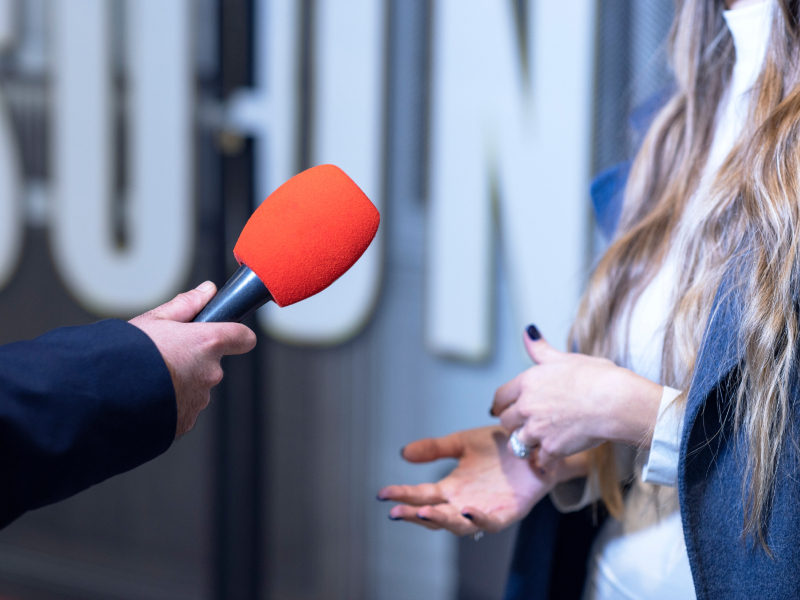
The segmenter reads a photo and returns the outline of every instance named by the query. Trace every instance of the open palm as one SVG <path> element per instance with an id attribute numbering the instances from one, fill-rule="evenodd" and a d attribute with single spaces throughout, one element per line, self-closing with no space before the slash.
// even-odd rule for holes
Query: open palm
<path id="1" fill-rule="evenodd" d="M 496 532 L 523 518 L 540 499 L 552 489 L 556 482 L 553 475 L 534 471 L 528 461 L 516 458 L 508 449 L 508 433 L 501 427 L 493 426 L 457 432 L 441 438 L 430 438 L 413 442 L 404 448 L 403 457 L 410 462 L 422 463 L 444 458 L 455 458 L 459 461 L 455 469 L 438 482 L 415 485 L 393 485 L 383 488 L 378 495 L 379 499 L 400 502 L 390 511 L 390 518 L 407 520 L 433 529 L 444 528 L 460 536 L 483 530 Z"/>

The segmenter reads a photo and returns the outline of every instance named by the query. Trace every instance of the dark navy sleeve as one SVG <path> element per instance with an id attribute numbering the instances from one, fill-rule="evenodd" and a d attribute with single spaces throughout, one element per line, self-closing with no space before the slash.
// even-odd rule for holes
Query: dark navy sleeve
<path id="1" fill-rule="evenodd" d="M 518 532 L 509 574 L 503 600 L 580 600 L 583 596 L 583 591 L 586 578 L 589 555 L 593 541 L 604 519 L 604 514 L 591 505 L 573 513 L 559 513 L 548 496 L 539 502 L 521 523 Z"/>
<path id="2" fill-rule="evenodd" d="M 57 329 L 33 340 L 0 346 L 0 527 L 4 527 L 26 511 L 59 501 L 117 474 L 127 471 L 156 457 L 169 448 L 175 436 L 177 415 L 175 396 L 170 374 L 156 346 L 144 332 L 124 321 L 106 320 L 88 326 Z"/>

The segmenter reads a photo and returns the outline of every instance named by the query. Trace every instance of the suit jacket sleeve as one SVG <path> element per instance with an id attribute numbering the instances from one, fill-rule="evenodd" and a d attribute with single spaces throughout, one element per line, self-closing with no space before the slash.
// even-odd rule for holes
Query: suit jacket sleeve
<path id="1" fill-rule="evenodd" d="M 25 512 L 63 499 L 117 474 L 127 471 L 159 455 L 168 449 L 175 437 L 177 410 L 171 376 L 156 346 L 144 332 L 124 321 L 106 320 L 92 325 L 57 329 L 33 340 L 0 346 L 0 528 L 5 526 Z"/>

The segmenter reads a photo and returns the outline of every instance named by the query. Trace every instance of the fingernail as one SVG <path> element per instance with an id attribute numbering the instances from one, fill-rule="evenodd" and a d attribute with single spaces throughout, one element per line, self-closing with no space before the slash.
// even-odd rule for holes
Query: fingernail
<path id="1" fill-rule="evenodd" d="M 394 521 L 399 521 L 404 519 L 401 517 L 397 517 L 390 515 L 388 515 L 389 520 Z"/>
<path id="2" fill-rule="evenodd" d="M 400 449 L 400 454 L 401 458 L 405 459 L 404 454 L 405 446 Z"/>
<path id="3" fill-rule="evenodd" d="M 526 328 L 526 332 L 528 336 L 532 341 L 536 341 L 540 339 L 541 335 L 538 329 L 535 325 L 531 324 Z"/>
<path id="4" fill-rule="evenodd" d="M 203 292 L 207 292 L 212 290 L 214 288 L 214 284 L 210 281 L 206 281 L 197 286 L 196 290 Z"/>
<path id="5" fill-rule="evenodd" d="M 428 518 L 421 515 L 417 514 L 416 517 L 424 521 L 429 521 L 432 520 Z"/>
<path id="6" fill-rule="evenodd" d="M 474 518 L 471 514 L 467 513 L 462 513 L 462 517 L 463 516 L 469 520 L 474 522 Z"/>
<path id="7" fill-rule="evenodd" d="M 493 407 L 490 407 L 489 411 L 489 415 L 492 417 L 496 416 L 495 415 L 493 411 Z"/>
<path id="8" fill-rule="evenodd" d="M 387 498 L 382 497 L 379 495 L 377 495 L 376 498 L 379 501 L 384 502 L 388 500 Z"/>

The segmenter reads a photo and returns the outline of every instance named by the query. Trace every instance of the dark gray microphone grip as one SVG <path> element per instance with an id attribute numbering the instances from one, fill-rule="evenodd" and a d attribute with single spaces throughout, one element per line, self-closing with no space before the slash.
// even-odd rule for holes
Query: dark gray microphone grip
<path id="1" fill-rule="evenodd" d="M 194 320 L 194 322 L 241 322 L 272 298 L 268 289 L 249 267 L 242 265 L 228 281 L 209 302 Z"/>

